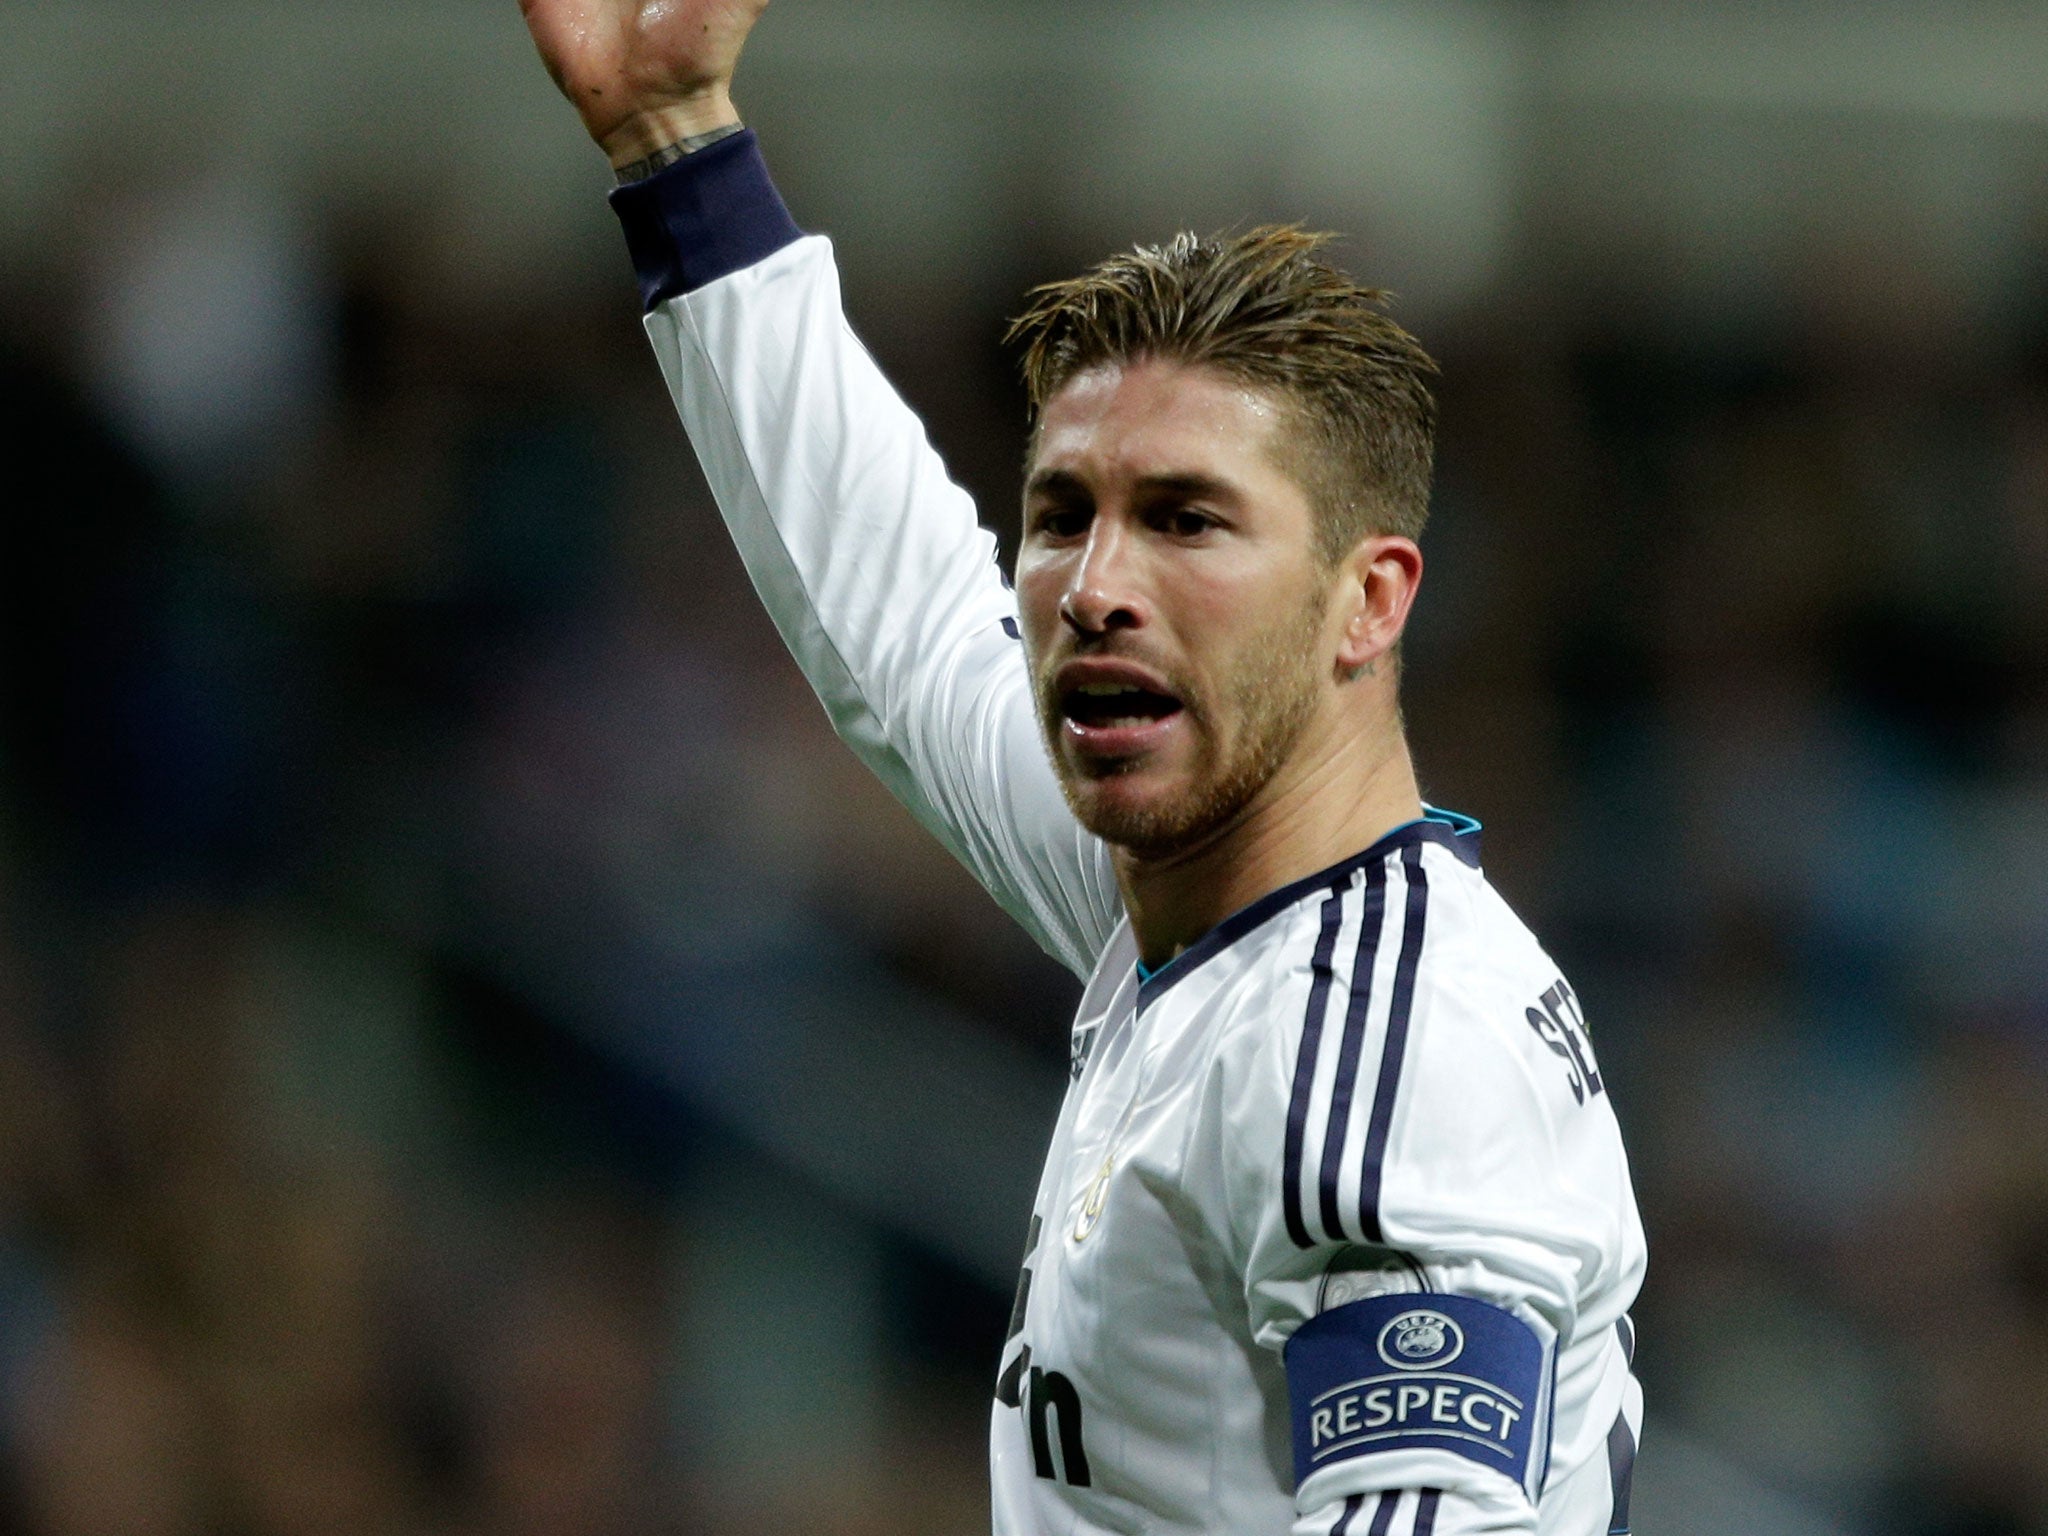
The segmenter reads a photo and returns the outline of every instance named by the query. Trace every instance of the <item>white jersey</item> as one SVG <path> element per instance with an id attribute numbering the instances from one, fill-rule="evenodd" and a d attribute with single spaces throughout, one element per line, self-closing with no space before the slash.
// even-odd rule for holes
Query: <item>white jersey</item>
<path id="1" fill-rule="evenodd" d="M 1321 1536 L 1601 1535 L 1627 1529 L 1627 1485 L 1642 1413 L 1626 1313 L 1643 1276 L 1644 1246 L 1618 1129 L 1572 988 L 1479 871 L 1475 824 L 1438 810 L 1234 915 L 1156 974 L 1142 975 L 1103 847 L 1070 818 L 1040 741 L 1013 612 L 988 535 L 844 320 L 828 241 L 797 235 L 744 133 L 614 194 L 649 304 L 648 331 L 699 458 L 758 589 L 843 737 L 1048 951 L 1088 980 L 1073 1033 L 1072 1078 L 1040 1186 L 990 1430 L 996 1536 L 1130 1532 Z"/>

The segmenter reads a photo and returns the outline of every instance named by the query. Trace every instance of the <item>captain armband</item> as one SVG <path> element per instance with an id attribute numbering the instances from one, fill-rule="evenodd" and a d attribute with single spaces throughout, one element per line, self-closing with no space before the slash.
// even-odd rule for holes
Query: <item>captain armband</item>
<path id="1" fill-rule="evenodd" d="M 1296 1488 L 1324 1469 L 1364 1456 L 1420 1449 L 1446 1450 L 1504 1474 L 1537 1499 L 1548 1466 L 1554 1349 L 1533 1327 L 1502 1308 L 1463 1296 L 1407 1292 L 1348 1303 L 1310 1319 L 1297 1330 L 1283 1351 L 1291 1398 Z"/>

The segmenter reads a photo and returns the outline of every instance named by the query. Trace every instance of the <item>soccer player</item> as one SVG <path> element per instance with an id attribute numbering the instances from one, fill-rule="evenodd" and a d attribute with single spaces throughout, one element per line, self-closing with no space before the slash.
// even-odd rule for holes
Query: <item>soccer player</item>
<path id="1" fill-rule="evenodd" d="M 1037 293 L 1018 326 L 1034 416 L 1014 595 L 967 501 L 844 322 L 829 242 L 798 233 L 729 97 L 734 64 L 766 0 L 522 0 L 543 58 L 620 174 L 616 193 L 662 370 L 753 580 L 844 739 L 1037 939 L 1088 983 L 1072 1031 L 1071 1082 L 1041 1180 L 991 1420 L 994 1527 L 1001 1536 L 1109 1532 L 1410 1536 L 1623 1531 L 1641 1406 L 1627 1315 L 1645 1255 L 1620 1136 L 1573 989 L 1480 873 L 1476 823 L 1421 803 L 1398 711 L 1398 641 L 1417 590 L 1432 455 L 1431 361 L 1365 291 L 1320 261 L 1315 238 L 1285 228 L 1133 251 Z"/>

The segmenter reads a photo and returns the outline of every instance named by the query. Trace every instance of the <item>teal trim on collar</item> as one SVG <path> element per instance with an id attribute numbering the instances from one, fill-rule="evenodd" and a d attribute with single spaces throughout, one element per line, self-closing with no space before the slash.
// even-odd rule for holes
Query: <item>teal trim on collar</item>
<path id="1" fill-rule="evenodd" d="M 1483 831 L 1482 823 L 1475 818 L 1462 813 L 1425 804 L 1423 816 L 1403 825 L 1413 826 L 1423 822 L 1433 822 L 1448 828 L 1455 836 L 1467 836 Z"/>

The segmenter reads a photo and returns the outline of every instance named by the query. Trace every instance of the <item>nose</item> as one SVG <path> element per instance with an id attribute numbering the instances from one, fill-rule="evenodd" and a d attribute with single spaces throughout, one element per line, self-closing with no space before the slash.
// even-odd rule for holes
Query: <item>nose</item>
<path id="1" fill-rule="evenodd" d="M 1078 633 L 1099 636 L 1112 630 L 1141 627 L 1145 609 L 1135 587 L 1130 540 L 1116 519 L 1099 515 L 1091 524 L 1086 541 L 1075 554 L 1058 606 L 1062 619 Z"/>

